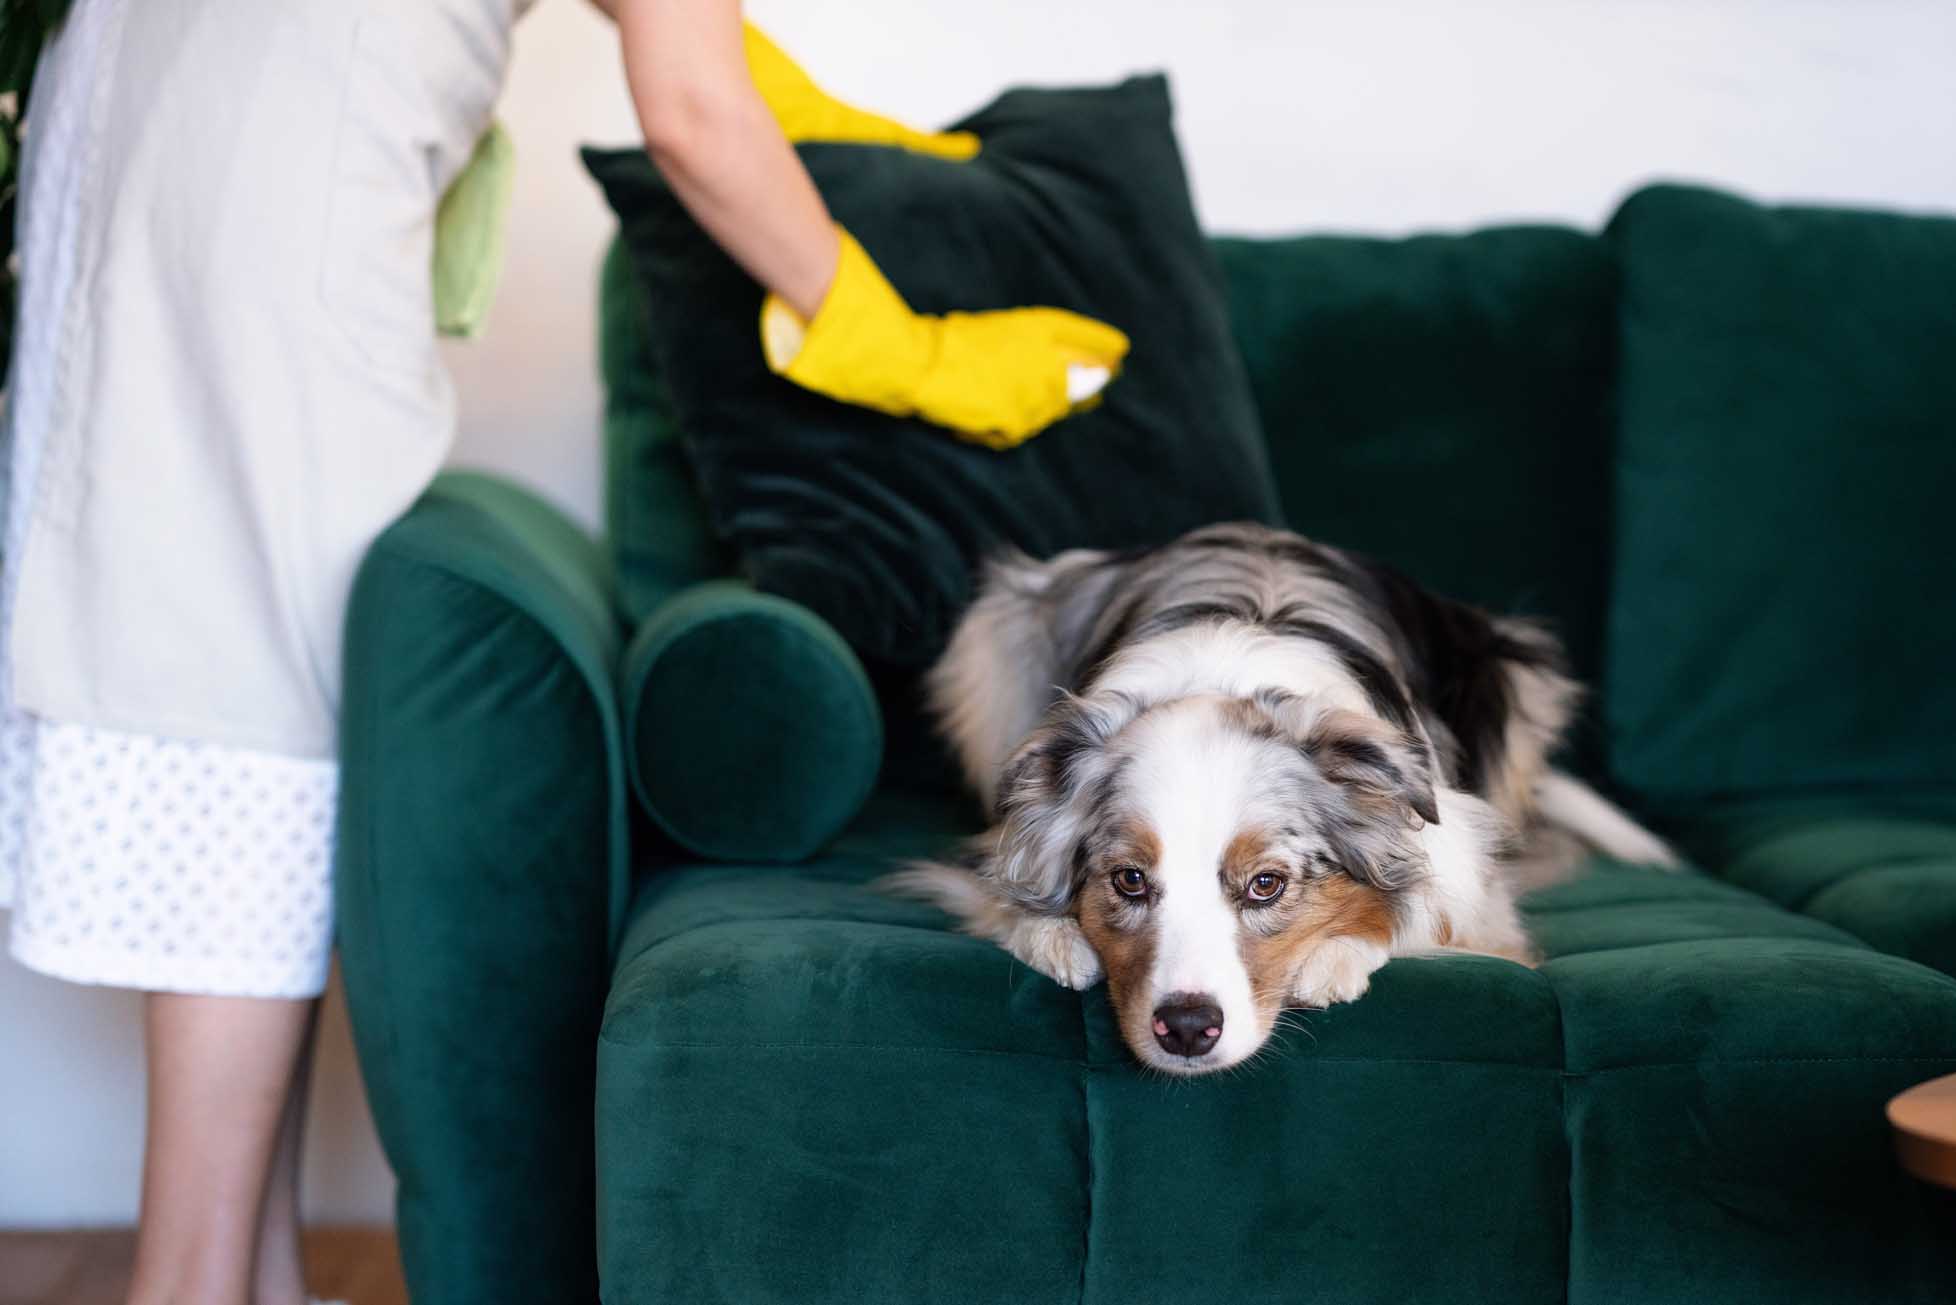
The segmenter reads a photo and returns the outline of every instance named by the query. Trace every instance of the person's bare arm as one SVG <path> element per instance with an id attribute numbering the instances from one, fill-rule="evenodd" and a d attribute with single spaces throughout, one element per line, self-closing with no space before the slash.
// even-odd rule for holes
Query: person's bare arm
<path id="1" fill-rule="evenodd" d="M 840 246 L 832 221 L 808 174 L 752 82 L 746 61 L 739 0 L 592 0 L 617 21 L 629 88 L 651 158 L 695 219 L 752 276 L 805 318 L 815 315 L 834 276 Z"/>
<path id="2" fill-rule="evenodd" d="M 1011 449 L 1077 409 L 1117 375 L 1130 341 L 1118 328 L 1061 308 L 1044 306 L 936 315 L 914 312 L 862 247 L 837 228 L 787 139 L 858 140 L 959 160 L 971 159 L 981 144 L 970 132 L 923 133 L 833 100 L 763 35 L 743 26 L 738 0 L 592 0 L 618 20 L 628 82 L 652 158 L 690 212 L 719 244 L 770 291 L 757 323 L 763 357 L 772 371 L 806 390 L 899 417 L 916 416 L 995 450 Z"/>

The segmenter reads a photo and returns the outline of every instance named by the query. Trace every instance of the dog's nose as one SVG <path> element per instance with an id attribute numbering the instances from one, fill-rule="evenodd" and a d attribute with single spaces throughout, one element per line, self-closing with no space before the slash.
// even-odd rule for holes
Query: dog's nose
<path id="1" fill-rule="evenodd" d="M 1158 1044 L 1170 1054 L 1193 1057 L 1207 1054 L 1220 1038 L 1224 1019 L 1221 1009 L 1206 995 L 1175 994 L 1155 1010 L 1152 1028 Z"/>

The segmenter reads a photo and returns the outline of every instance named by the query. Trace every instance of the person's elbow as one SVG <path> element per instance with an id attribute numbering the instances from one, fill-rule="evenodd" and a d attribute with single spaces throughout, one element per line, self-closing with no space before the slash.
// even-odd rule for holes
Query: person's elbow
<path id="1" fill-rule="evenodd" d="M 745 133 L 754 129 L 753 112 L 749 99 L 728 88 L 676 79 L 647 96 L 640 115 L 646 146 L 656 165 L 663 171 L 694 175 L 708 161 L 723 156 Z"/>

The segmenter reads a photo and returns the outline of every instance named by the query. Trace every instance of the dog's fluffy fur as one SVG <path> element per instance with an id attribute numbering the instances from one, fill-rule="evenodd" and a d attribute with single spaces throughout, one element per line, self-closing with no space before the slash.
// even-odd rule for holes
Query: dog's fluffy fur
<path id="1" fill-rule="evenodd" d="M 1321 1006 L 1362 996 L 1374 971 L 1393 955 L 1456 947 L 1530 961 L 1507 864 L 1521 832 L 1546 822 L 1619 859 L 1670 863 L 1669 850 L 1597 794 L 1545 765 L 1579 698 L 1556 641 L 1540 628 L 1433 596 L 1374 560 L 1260 526 L 1203 528 L 1157 550 L 1128 555 L 1076 550 L 1039 563 L 1020 556 L 998 561 L 929 681 L 932 705 L 970 780 L 996 816 L 963 865 L 920 864 L 898 876 L 896 886 L 939 902 L 971 932 L 998 942 L 1034 969 L 1075 988 L 1106 979 L 1125 1040 L 1142 1061 L 1171 1072 L 1196 1073 L 1237 1064 L 1263 1045 L 1285 1005 Z M 1185 1039 L 1166 1031 L 1176 1011 L 1207 1011 Z"/>

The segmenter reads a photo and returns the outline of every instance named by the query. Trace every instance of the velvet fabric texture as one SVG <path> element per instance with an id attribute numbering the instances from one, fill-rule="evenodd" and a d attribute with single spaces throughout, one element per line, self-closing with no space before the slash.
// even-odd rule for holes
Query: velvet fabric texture
<path id="1" fill-rule="evenodd" d="M 1281 1300 L 1501 1302 L 1938 1300 L 1956 1268 L 1956 1248 L 1935 1223 L 1949 1211 L 1890 1162 L 1880 1105 L 1893 1090 L 1956 1067 L 1956 983 L 1702 876 L 1610 867 L 1537 898 L 1529 916 L 1550 958 L 1538 971 L 1482 956 L 1395 960 L 1360 1003 L 1297 1016 L 1251 1071 L 1186 1082 L 1142 1073 L 1119 1042 L 1102 989 L 1065 991 L 988 944 L 950 932 L 936 912 L 870 891 L 867 879 L 962 832 L 956 813 L 883 793 L 830 854 L 799 867 L 683 868 L 646 881 L 620 954 L 599 1047 L 600 1268 L 608 1301 Z"/>
<path id="2" fill-rule="evenodd" d="M 1133 343 L 1124 372 L 1098 404 L 1010 453 L 992 453 L 919 421 L 897 419 L 808 393 L 766 371 L 756 329 L 762 293 L 685 214 L 640 149 L 584 154 L 619 219 L 649 306 L 651 354 L 692 457 L 716 531 L 758 588 L 800 602 L 827 620 L 867 659 L 918 668 L 933 660 L 972 593 L 974 565 L 1006 545 L 1042 556 L 1079 545 L 1117 548 L 1161 543 L 1200 523 L 1277 515 L 1252 399 L 1235 349 L 1212 255 L 1193 217 L 1163 79 L 1145 76 L 1104 90 L 1013 90 L 957 126 L 983 138 L 979 156 L 961 163 L 884 147 L 804 144 L 799 151 L 837 220 L 854 234 L 916 311 L 939 312 L 1047 304 L 1089 314 L 1127 331 Z"/>
<path id="3" fill-rule="evenodd" d="M 381 543 L 362 575 L 349 621 L 340 881 L 342 958 L 373 1109 L 400 1180 L 403 1250 L 417 1302 L 582 1301 L 607 1301 L 1276 1300 L 1533 1303 L 1942 1301 L 1956 1277 L 1956 1203 L 1898 1170 L 1880 1107 L 1898 1089 L 1956 1068 L 1956 982 L 1906 957 L 1953 969 L 1956 789 L 1918 748 L 1922 736 L 1861 704 L 1900 691 L 1877 658 L 1828 690 L 1732 719 L 1754 669 L 1777 693 L 1838 651 L 1798 618 L 1862 595 L 1870 628 L 1907 632 L 1923 610 L 1900 569 L 1799 574 L 1820 544 L 1794 536 L 1743 592 L 1719 550 L 1760 548 L 1747 512 L 1781 513 L 1796 476 L 1750 478 L 1767 414 L 1854 498 L 1913 402 L 1935 412 L 1934 373 L 1900 338 L 1894 390 L 1868 388 L 1873 347 L 1829 337 L 1809 253 L 1854 273 L 1828 289 L 1869 323 L 1882 286 L 1902 317 L 1928 311 L 1870 259 L 1902 258 L 1915 220 L 1771 213 L 1717 197 L 1666 192 L 1634 202 L 1608 242 L 1542 228 L 1442 237 L 1219 242 L 1234 317 L 1292 525 L 1381 555 L 1444 592 L 1555 621 L 1617 726 L 1639 806 L 1719 879 L 1610 867 L 1530 900 L 1528 918 L 1549 959 L 1535 971 L 1474 956 L 1395 960 L 1361 1003 L 1297 1016 L 1256 1065 L 1208 1080 L 1170 1083 L 1138 1072 L 1112 1030 L 1103 992 L 1071 993 L 868 882 L 905 857 L 943 854 L 981 822 L 924 732 L 910 670 L 868 667 L 885 726 L 885 767 L 863 812 L 810 861 L 782 866 L 762 851 L 708 864 L 642 822 L 628 934 L 608 958 L 607 929 L 623 915 L 627 751 L 666 768 L 712 756 L 739 783 L 743 721 L 709 709 L 628 735 L 612 686 L 619 642 L 607 595 L 644 620 L 757 595 L 703 582 L 734 570 L 697 488 L 624 256 L 608 259 L 604 294 L 610 544 L 618 579 L 562 519 L 507 487 L 451 476 Z M 1741 646 L 1757 621 L 1795 644 L 1711 661 L 1701 682 L 1676 676 L 1674 636 L 1705 658 L 1711 634 L 1612 619 L 1662 601 Z M 1845 560 L 1886 537 L 1932 568 L 1940 535 L 1901 491 L 1889 534 L 1835 530 Z M 1644 532 L 1613 562 L 1616 410 L 1663 454 L 1623 455 L 1624 528 Z M 1655 412 L 1702 420 L 1704 395 L 1723 403 L 1731 427 L 1686 448 L 1659 440 Z M 1735 737 L 1716 774 L 1760 793 L 1716 791 L 1679 739 L 1707 742 L 1699 709 Z M 1615 379 L 1617 254 L 1637 264 L 1621 328 L 1643 362 Z M 1675 554 L 1658 566 L 1657 469 L 1673 479 Z M 1750 293 L 1701 304 L 1682 282 L 1766 276 Z M 668 689 L 709 701 L 716 656 L 699 656 Z M 1833 417 L 1786 413 L 1778 389 L 1801 387 Z M 1674 333 L 1709 350 L 1701 377 L 1664 344 Z M 1944 708 L 1943 684 L 1912 685 L 1926 720 Z M 1834 734 L 1850 712 L 1868 716 L 1866 736 Z M 1695 456 L 1718 496 L 1684 483 Z M 817 798 L 830 777 L 801 761 Z"/>
<path id="4" fill-rule="evenodd" d="M 641 628 L 626 653 L 620 679 L 634 786 L 643 807 L 660 829 L 696 856 L 737 860 L 797 860 L 813 854 L 855 816 L 876 780 L 883 756 L 881 717 L 874 690 L 856 657 L 828 625 L 797 605 L 729 580 L 698 585 L 660 606 Z"/>
<path id="5" fill-rule="evenodd" d="M 378 1129 L 398 1181 L 398 1228 L 408 1285 L 418 1305 L 473 1305 L 485 1301 L 593 1301 L 593 1055 L 615 934 L 624 916 L 627 857 L 625 767 L 611 680 L 620 644 L 604 556 L 565 519 L 527 494 L 483 477 L 450 473 L 377 542 L 358 574 L 348 615 L 336 882 L 341 967 L 362 1071 Z"/>
<path id="6" fill-rule="evenodd" d="M 1956 790 L 1944 792 L 1865 792 L 1710 802 L 1674 823 L 1678 839 L 1725 878 L 1787 908 L 1830 923 L 1886 951 L 1956 974 Z"/>
<path id="7" fill-rule="evenodd" d="M 1607 231 L 1623 265 L 1622 359 L 1616 538 L 1617 570 L 1607 702 L 1615 774 L 1634 791 L 1654 801 L 1844 786 L 1956 785 L 1956 548 L 1948 543 L 1956 441 L 1956 219 L 1838 210 L 1763 207 L 1710 191 L 1664 186 L 1632 196 Z"/>
<path id="8" fill-rule="evenodd" d="M 697 856 L 777 860 L 809 856 L 850 820 L 873 784 L 882 761 L 882 728 L 876 695 L 857 659 L 828 625 L 796 604 L 724 579 L 728 558 L 714 537 L 674 420 L 667 386 L 651 363 L 644 297 L 622 243 L 612 244 L 600 275 L 601 357 L 607 392 L 605 428 L 607 539 L 618 567 L 618 599 L 637 632 L 619 671 L 634 793 L 657 829 Z"/>
<path id="9" fill-rule="evenodd" d="M 1307 536 L 1373 553 L 1438 592 L 1496 611 L 1544 619 L 1561 635 L 1579 678 L 1598 684 L 1609 591 L 1609 530 L 1613 448 L 1611 398 L 1616 352 L 1616 268 L 1609 248 L 1592 236 L 1559 227 L 1514 227 L 1400 240 L 1326 236 L 1217 242 L 1234 325 L 1259 407 L 1287 523 Z M 1586 724 L 1574 733 L 1571 763 L 1593 776 L 1601 768 L 1600 732 Z"/>
<path id="10" fill-rule="evenodd" d="M 733 567 L 716 538 L 673 416 L 671 396 L 659 371 L 653 366 L 645 297 L 622 241 L 613 240 L 602 265 L 599 293 L 601 369 L 606 391 L 603 429 L 605 540 L 616 570 L 618 600 L 630 627 L 636 629 L 661 601 L 689 585 L 729 575 Z"/>

